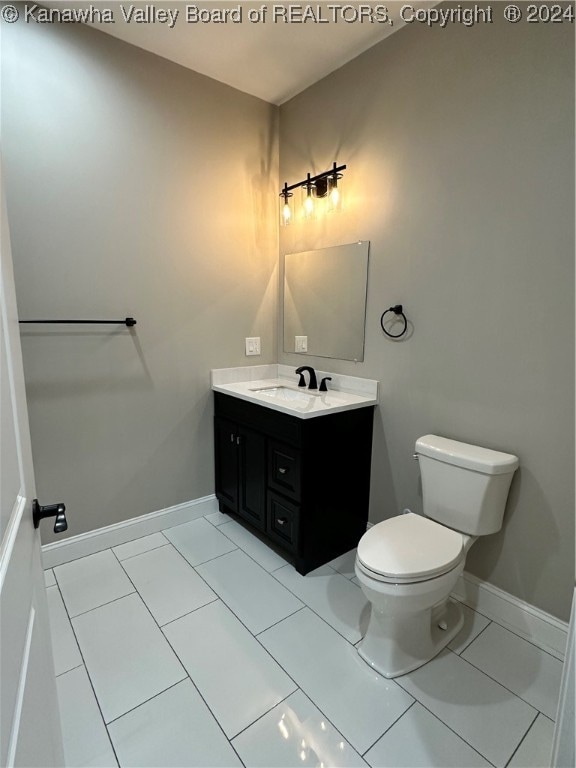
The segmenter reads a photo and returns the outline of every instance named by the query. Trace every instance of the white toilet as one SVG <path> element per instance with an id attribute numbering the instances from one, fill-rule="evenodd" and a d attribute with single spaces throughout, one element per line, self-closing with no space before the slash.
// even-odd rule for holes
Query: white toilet
<path id="1" fill-rule="evenodd" d="M 519 464 L 516 456 L 479 447 L 428 434 L 416 442 L 416 456 L 420 464 L 424 517 L 409 512 L 374 525 L 362 537 L 358 546 L 355 571 L 364 594 L 371 603 L 371 614 L 367 631 L 358 648 L 360 656 L 384 677 L 393 678 L 418 668 L 439 653 L 461 629 L 463 621 L 461 608 L 449 596 L 463 570 L 467 552 L 478 536 L 495 533 L 500 529 L 512 477 Z"/>

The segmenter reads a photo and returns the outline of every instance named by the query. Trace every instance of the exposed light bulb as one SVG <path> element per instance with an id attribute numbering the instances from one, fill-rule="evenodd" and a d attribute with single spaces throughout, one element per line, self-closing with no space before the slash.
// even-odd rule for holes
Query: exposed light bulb
<path id="1" fill-rule="evenodd" d="M 341 189 L 338 183 L 341 176 L 335 173 L 329 180 L 329 189 L 328 210 L 332 212 L 340 210 L 342 203 Z"/>
<path id="2" fill-rule="evenodd" d="M 280 194 L 280 222 L 281 226 L 286 226 L 292 223 L 293 215 L 292 209 L 290 203 L 290 199 L 292 195 L 285 183 L 284 188 Z"/>
<path id="3" fill-rule="evenodd" d="M 304 203 L 304 212 L 307 217 L 312 216 L 314 212 L 314 202 L 311 191 L 309 190 L 305 198 Z"/>

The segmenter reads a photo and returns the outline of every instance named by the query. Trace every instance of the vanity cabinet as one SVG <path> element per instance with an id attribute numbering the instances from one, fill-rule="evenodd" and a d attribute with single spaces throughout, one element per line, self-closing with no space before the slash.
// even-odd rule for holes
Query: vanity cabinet
<path id="1" fill-rule="evenodd" d="M 356 546 L 366 527 L 368 517 L 373 411 L 371 406 L 304 419 L 286 414 L 215 391 L 215 453 L 216 493 L 221 511 L 246 524 L 263 539 L 282 550 L 300 573 L 304 574 Z"/>

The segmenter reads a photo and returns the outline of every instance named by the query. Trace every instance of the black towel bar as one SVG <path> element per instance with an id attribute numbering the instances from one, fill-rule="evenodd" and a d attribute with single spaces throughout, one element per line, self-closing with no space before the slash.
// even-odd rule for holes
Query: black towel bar
<path id="1" fill-rule="evenodd" d="M 113 324 L 117 325 L 120 324 L 129 327 L 136 325 L 137 321 L 131 317 L 126 317 L 125 319 L 119 320 L 69 320 L 65 319 L 51 320 L 42 319 L 26 320 L 20 320 L 19 324 Z"/>

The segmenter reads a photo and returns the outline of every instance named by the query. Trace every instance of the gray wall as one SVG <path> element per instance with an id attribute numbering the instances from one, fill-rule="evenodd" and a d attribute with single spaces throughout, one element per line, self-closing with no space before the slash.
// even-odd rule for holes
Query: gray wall
<path id="1" fill-rule="evenodd" d="M 471 573 L 565 620 L 568 616 L 574 573 L 574 42 L 571 25 L 506 24 L 502 21 L 469 29 L 455 23 L 442 30 L 408 26 L 280 108 L 280 182 L 292 182 L 337 163 L 347 163 L 345 211 L 341 215 L 282 229 L 281 254 L 368 238 L 371 242 L 365 359 L 363 365 L 311 358 L 320 368 L 380 379 L 381 403 L 376 412 L 371 517 L 375 523 L 406 508 L 421 510 L 418 468 L 411 458 L 416 437 L 430 432 L 518 454 L 522 466 L 514 479 L 503 531 L 474 544 L 466 567 Z M 383 309 L 402 302 L 413 328 L 412 337 L 400 344 L 385 339 L 378 324 Z M 300 355 L 280 354 L 283 363 L 301 364 Z"/>
<path id="2" fill-rule="evenodd" d="M 134 317 L 139 321 L 133 332 L 107 327 L 55 329 L 44 325 L 23 331 L 23 348 L 38 493 L 42 503 L 65 500 L 70 515 L 68 536 L 213 493 L 212 405 L 208 379 L 210 368 L 246 364 L 244 336 L 261 335 L 263 355 L 248 361 L 276 361 L 277 251 L 277 108 L 81 25 L 2 25 L 3 151 L 20 317 Z M 51 526 L 43 526 L 44 541 L 52 539 Z"/>

